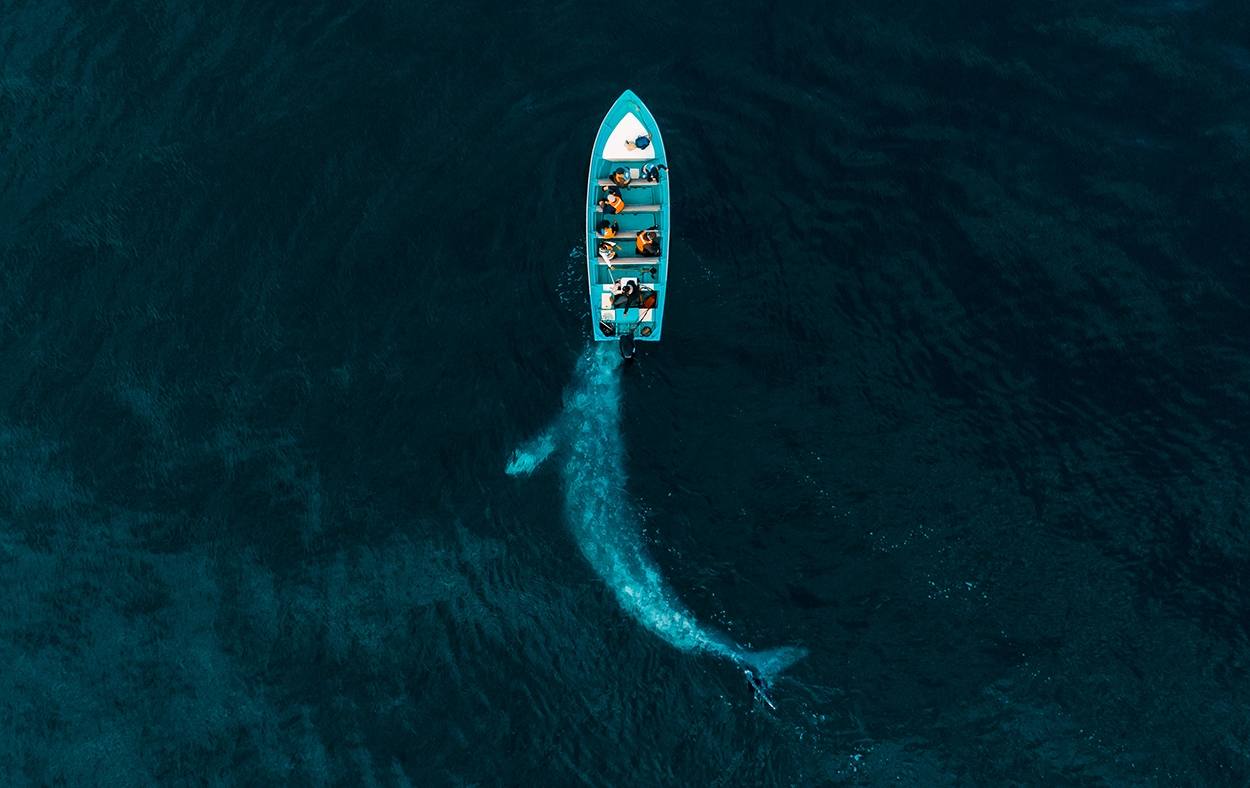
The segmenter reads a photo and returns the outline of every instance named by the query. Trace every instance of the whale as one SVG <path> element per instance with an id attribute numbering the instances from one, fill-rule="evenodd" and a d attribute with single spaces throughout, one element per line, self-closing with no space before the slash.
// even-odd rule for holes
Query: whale
<path id="1" fill-rule="evenodd" d="M 701 653 L 728 660 L 768 681 L 806 655 L 804 647 L 790 646 L 751 651 L 718 629 L 702 623 L 685 607 L 645 548 L 640 511 L 627 492 L 624 443 L 621 431 L 621 359 L 610 343 L 594 343 L 579 359 L 574 377 L 564 394 L 563 409 L 552 425 L 517 448 L 506 463 L 506 474 L 516 477 L 529 476 L 553 456 L 559 457 L 564 519 L 573 538 L 592 570 L 602 579 L 624 611 L 646 629 L 682 652 Z"/>

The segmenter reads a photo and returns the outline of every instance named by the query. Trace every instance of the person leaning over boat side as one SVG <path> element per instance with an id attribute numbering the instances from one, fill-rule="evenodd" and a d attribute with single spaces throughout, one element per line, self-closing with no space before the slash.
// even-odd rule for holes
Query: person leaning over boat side
<path id="1" fill-rule="evenodd" d="M 643 166 L 641 174 L 643 178 L 649 182 L 658 183 L 660 180 L 660 170 L 668 171 L 667 165 L 660 163 L 656 163 Z"/>
<path id="2" fill-rule="evenodd" d="M 639 255 L 655 257 L 660 253 L 660 249 L 657 238 L 657 232 L 655 227 L 639 232 L 636 237 L 636 249 Z"/>
<path id="3" fill-rule="evenodd" d="M 626 281 L 622 284 L 622 280 L 618 280 L 613 283 L 613 304 L 614 308 L 621 308 L 623 313 L 627 313 L 631 303 L 635 301 L 635 297 L 639 294 L 639 287 L 632 281 Z"/>
<path id="4" fill-rule="evenodd" d="M 598 255 L 606 261 L 610 263 L 617 255 L 618 244 L 611 241 L 602 241 L 598 247 Z"/>
<path id="5" fill-rule="evenodd" d="M 611 174 L 611 180 L 618 186 L 624 187 L 629 185 L 631 181 L 628 171 L 622 167 L 617 167 Z"/>
<path id="6" fill-rule="evenodd" d="M 596 230 L 601 238 L 614 238 L 619 232 L 619 223 L 611 222 L 605 218 L 596 223 Z"/>
<path id="7" fill-rule="evenodd" d="M 627 150 L 644 150 L 650 146 L 650 140 L 648 135 L 639 135 L 639 136 L 632 140 L 626 140 L 624 144 Z"/>

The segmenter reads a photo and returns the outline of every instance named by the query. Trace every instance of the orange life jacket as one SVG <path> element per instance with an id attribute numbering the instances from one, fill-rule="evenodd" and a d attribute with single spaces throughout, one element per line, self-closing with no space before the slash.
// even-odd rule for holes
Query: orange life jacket
<path id="1" fill-rule="evenodd" d="M 654 243 L 654 237 L 652 231 L 640 231 L 636 237 L 636 249 L 639 255 L 643 255 L 647 254 L 647 247 Z"/>
<path id="2" fill-rule="evenodd" d="M 601 237 L 606 238 L 614 238 L 617 234 L 617 230 L 611 224 L 603 229 L 601 233 Z"/>
<path id="3" fill-rule="evenodd" d="M 613 213 L 620 213 L 625 209 L 625 204 L 623 200 L 619 195 L 609 194 L 606 199 L 609 206 L 613 209 Z"/>
<path id="4" fill-rule="evenodd" d="M 630 183 L 630 179 L 628 173 L 624 171 L 613 172 L 610 179 L 620 186 L 625 186 Z"/>

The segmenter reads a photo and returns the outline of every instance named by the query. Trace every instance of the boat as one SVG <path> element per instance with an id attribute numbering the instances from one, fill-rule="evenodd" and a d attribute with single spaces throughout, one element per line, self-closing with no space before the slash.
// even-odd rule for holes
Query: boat
<path id="1" fill-rule="evenodd" d="M 592 150 L 588 176 L 586 238 L 589 293 L 594 340 L 619 342 L 622 355 L 631 358 L 637 342 L 657 342 L 661 338 L 670 242 L 670 206 L 667 161 L 658 123 L 640 98 L 628 89 L 613 104 L 600 125 Z"/>

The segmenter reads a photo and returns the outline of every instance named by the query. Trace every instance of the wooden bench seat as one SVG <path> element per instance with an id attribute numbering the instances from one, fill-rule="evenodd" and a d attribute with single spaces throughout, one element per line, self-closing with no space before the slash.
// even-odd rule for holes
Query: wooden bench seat
<path id="1" fill-rule="evenodd" d="M 626 239 L 635 240 L 639 232 L 644 232 L 644 230 L 621 230 L 615 235 L 610 238 L 597 233 L 596 237 L 600 240 L 609 240 Z M 646 230 L 652 232 L 658 232 L 653 230 Z"/>
<path id="2" fill-rule="evenodd" d="M 635 188 L 656 187 L 661 184 L 649 181 L 639 178 L 635 178 L 628 185 L 618 188 Z M 603 186 L 618 185 L 610 179 L 598 179 L 598 185 Z"/>
<path id="3" fill-rule="evenodd" d="M 622 276 L 620 281 L 634 281 L 644 291 L 648 291 L 658 293 L 662 288 L 659 284 L 647 282 L 640 282 L 634 277 L 626 276 Z M 603 294 L 614 295 L 614 284 L 608 283 L 600 284 Z"/>
<path id="4" fill-rule="evenodd" d="M 627 203 L 622 213 L 634 213 L 657 212 L 661 211 L 661 205 L 657 204 L 643 204 L 631 205 Z M 596 206 L 596 213 L 603 213 L 602 206 Z"/>
<path id="5" fill-rule="evenodd" d="M 656 257 L 627 257 L 618 254 L 610 263 L 606 262 L 601 256 L 595 256 L 600 265 L 610 265 L 616 269 L 623 266 L 642 265 L 649 265 L 653 266 L 659 263 L 660 258 Z"/>

